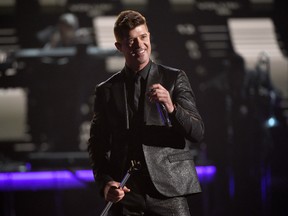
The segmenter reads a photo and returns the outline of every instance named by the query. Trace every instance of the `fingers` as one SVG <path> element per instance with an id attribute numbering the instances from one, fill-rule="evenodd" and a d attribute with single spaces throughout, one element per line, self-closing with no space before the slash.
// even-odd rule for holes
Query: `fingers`
<path id="1" fill-rule="evenodd" d="M 160 84 L 154 84 L 149 88 L 150 90 L 147 94 L 149 101 L 153 103 L 158 102 L 164 104 L 168 112 L 172 112 L 174 108 L 169 92 Z"/>
<path id="2" fill-rule="evenodd" d="M 122 188 L 125 194 L 126 193 L 130 192 L 130 189 L 125 186 L 123 187 L 125 188 Z"/>
<path id="3" fill-rule="evenodd" d="M 122 188 L 119 187 L 120 183 L 119 182 L 111 181 L 110 182 L 109 181 L 105 187 L 104 192 L 104 196 L 106 201 L 110 201 L 115 203 L 120 201 L 125 195 L 125 193 L 130 192 L 130 189 L 126 187 Z"/>
<path id="4" fill-rule="evenodd" d="M 109 201 L 111 201 L 115 203 L 116 202 L 121 201 L 119 200 L 123 199 L 124 195 L 125 195 L 124 191 L 120 188 L 120 189 L 113 187 L 111 187 L 108 192 L 106 196 L 106 200 Z"/>
<path id="5" fill-rule="evenodd" d="M 148 93 L 148 97 L 151 103 L 152 102 L 163 102 L 163 103 L 167 100 L 168 96 L 170 99 L 170 96 L 168 92 L 162 85 L 158 84 L 156 84 L 152 85 L 149 89 L 151 90 Z"/>

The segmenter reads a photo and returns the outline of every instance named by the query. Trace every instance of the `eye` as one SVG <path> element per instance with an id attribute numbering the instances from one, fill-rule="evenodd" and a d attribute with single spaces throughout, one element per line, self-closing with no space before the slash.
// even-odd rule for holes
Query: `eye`
<path id="1" fill-rule="evenodd" d="M 142 35 L 141 34 L 141 39 L 144 40 L 146 40 L 148 37 L 148 35 L 146 34 Z"/>

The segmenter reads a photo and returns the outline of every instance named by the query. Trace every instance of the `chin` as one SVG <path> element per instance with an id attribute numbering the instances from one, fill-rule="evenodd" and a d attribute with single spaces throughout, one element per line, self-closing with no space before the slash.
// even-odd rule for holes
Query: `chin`
<path id="1" fill-rule="evenodd" d="M 149 60 L 145 59 L 146 60 L 141 59 L 143 60 L 138 60 L 138 64 L 144 64 L 149 62 Z"/>
<path id="2" fill-rule="evenodd" d="M 146 53 L 145 55 L 141 56 L 138 57 L 137 60 L 142 63 L 144 63 L 148 61 L 149 61 L 149 57 Z"/>

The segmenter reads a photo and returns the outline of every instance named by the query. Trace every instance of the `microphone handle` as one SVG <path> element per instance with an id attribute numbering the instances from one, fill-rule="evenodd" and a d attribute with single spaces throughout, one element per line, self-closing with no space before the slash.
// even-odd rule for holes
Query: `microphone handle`
<path id="1" fill-rule="evenodd" d="M 109 201 L 106 205 L 105 207 L 101 213 L 101 215 L 99 216 L 106 216 L 108 212 L 113 204 L 113 202 Z M 120 184 L 119 188 L 123 188 L 128 180 L 131 174 L 130 175 L 130 171 L 128 171 L 122 180 Z"/>
<path id="2" fill-rule="evenodd" d="M 166 125 L 164 126 L 171 127 L 172 125 L 170 119 L 168 115 L 168 113 L 164 104 L 160 103 L 156 103 L 157 109 L 163 122 Z"/>

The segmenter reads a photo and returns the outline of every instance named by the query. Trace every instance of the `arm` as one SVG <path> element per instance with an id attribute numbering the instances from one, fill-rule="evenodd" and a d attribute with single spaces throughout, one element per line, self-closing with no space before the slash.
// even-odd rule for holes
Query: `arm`
<path id="1" fill-rule="evenodd" d="M 110 144 L 109 140 L 110 136 L 106 118 L 105 120 L 104 98 L 100 87 L 97 87 L 95 92 L 94 111 L 93 117 L 91 123 L 90 133 L 90 137 L 88 141 L 88 151 L 90 159 L 95 180 L 99 186 L 102 196 L 104 191 L 104 187 L 106 183 L 113 180 L 108 174 L 109 164 L 109 156 Z"/>
<path id="2" fill-rule="evenodd" d="M 126 187 L 120 188 L 120 182 L 114 181 L 112 177 L 108 174 L 110 169 L 109 163 L 110 159 L 109 155 L 110 153 L 110 132 L 108 123 L 106 116 L 105 108 L 104 104 L 105 104 L 104 98 L 101 93 L 102 89 L 98 87 L 96 90 L 94 106 L 94 113 L 93 118 L 91 124 L 90 134 L 90 138 L 88 144 L 88 150 L 90 158 L 93 171 L 94 177 L 99 187 L 101 193 L 104 197 L 106 201 L 117 202 L 121 200 L 124 197 L 125 193 L 131 191 Z"/>
<path id="3" fill-rule="evenodd" d="M 150 101 L 159 102 L 165 105 L 172 123 L 173 127 L 180 131 L 182 133 L 184 133 L 185 137 L 190 140 L 199 142 L 203 138 L 204 132 L 204 125 L 201 117 L 197 109 L 195 101 L 195 97 L 191 87 L 188 79 L 184 71 L 179 71 L 178 75 L 175 81 L 174 86 L 170 92 L 163 87 L 163 86 L 159 84 L 155 84 L 150 87 L 154 90 L 149 97 L 150 97 Z"/>

